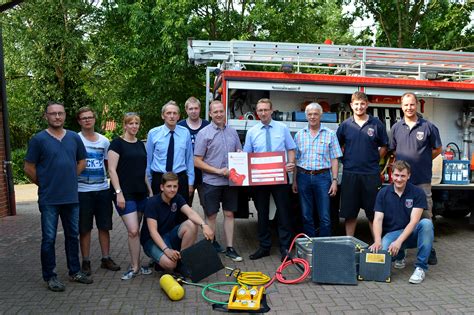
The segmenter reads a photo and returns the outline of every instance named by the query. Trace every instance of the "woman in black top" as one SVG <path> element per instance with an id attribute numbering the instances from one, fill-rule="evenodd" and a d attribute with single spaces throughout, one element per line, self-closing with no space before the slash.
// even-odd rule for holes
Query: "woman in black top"
<path id="1" fill-rule="evenodd" d="M 146 168 L 147 160 L 145 147 L 143 143 L 137 139 L 136 135 L 140 125 L 140 117 L 134 113 L 129 113 L 124 116 L 123 124 L 124 134 L 120 137 L 116 138 L 111 142 L 108 153 L 108 167 L 111 183 L 111 189 L 114 190 L 115 196 L 114 200 L 117 211 L 121 217 L 128 231 L 128 239 L 131 262 L 129 269 L 122 276 L 122 280 L 129 280 L 141 273 L 144 274 L 151 274 L 151 270 L 146 267 L 140 267 L 140 252 L 139 229 L 148 196 L 152 196 L 152 192 L 146 176 Z"/>

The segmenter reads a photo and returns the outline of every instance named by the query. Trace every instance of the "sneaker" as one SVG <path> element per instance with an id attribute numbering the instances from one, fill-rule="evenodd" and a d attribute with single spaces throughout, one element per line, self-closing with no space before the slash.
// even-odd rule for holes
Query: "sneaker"
<path id="1" fill-rule="evenodd" d="M 76 282 L 84 284 L 90 284 L 94 281 L 81 271 L 79 271 L 74 275 L 70 276 L 70 281 L 72 282 Z"/>
<path id="2" fill-rule="evenodd" d="M 395 260 L 394 264 L 394 268 L 399 269 L 404 269 L 406 266 L 406 259 L 404 258 L 400 260 Z"/>
<path id="3" fill-rule="evenodd" d="M 118 271 L 121 269 L 119 265 L 118 265 L 109 257 L 107 258 L 102 258 L 101 263 L 101 268 L 106 269 L 113 271 Z"/>
<path id="4" fill-rule="evenodd" d="M 212 243 L 212 244 L 217 253 L 224 253 L 225 251 L 221 245 L 215 240 Z"/>
<path id="5" fill-rule="evenodd" d="M 436 265 L 438 262 L 436 252 L 434 248 L 432 248 L 430 254 L 430 255 L 428 259 L 428 264 L 431 265 Z"/>
<path id="6" fill-rule="evenodd" d="M 54 292 L 61 292 L 65 291 L 65 285 L 56 278 L 55 276 L 53 277 L 47 281 L 47 285 L 48 289 Z"/>
<path id="7" fill-rule="evenodd" d="M 235 250 L 233 247 L 227 247 L 225 254 L 225 255 L 233 260 L 233 261 L 238 262 L 242 261 L 243 259 Z"/>
<path id="8" fill-rule="evenodd" d="M 91 266 L 90 261 L 86 260 L 83 260 L 82 263 L 81 270 L 86 276 L 90 276 L 91 274 Z"/>
<path id="9" fill-rule="evenodd" d="M 127 271 L 122 275 L 121 280 L 129 280 L 139 275 L 140 273 L 140 271 L 135 272 L 132 267 L 129 267 L 128 271 Z"/>
<path id="10" fill-rule="evenodd" d="M 143 275 L 148 275 L 152 274 L 152 270 L 148 267 L 146 266 L 142 266 L 140 269 L 140 273 Z"/>
<path id="11" fill-rule="evenodd" d="M 420 283 L 424 280 L 425 276 L 425 272 L 422 268 L 418 267 L 416 267 L 416 268 L 409 280 L 409 283 L 415 284 L 419 284 Z"/>

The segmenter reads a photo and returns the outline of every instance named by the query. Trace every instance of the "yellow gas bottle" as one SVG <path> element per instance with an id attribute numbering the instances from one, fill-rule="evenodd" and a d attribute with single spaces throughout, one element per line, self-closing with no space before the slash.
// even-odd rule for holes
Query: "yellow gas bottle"
<path id="1" fill-rule="evenodd" d="M 160 279 L 160 286 L 165 292 L 171 300 L 176 301 L 180 300 L 184 297 L 185 291 L 183 287 L 170 275 L 168 274 L 164 274 Z"/>

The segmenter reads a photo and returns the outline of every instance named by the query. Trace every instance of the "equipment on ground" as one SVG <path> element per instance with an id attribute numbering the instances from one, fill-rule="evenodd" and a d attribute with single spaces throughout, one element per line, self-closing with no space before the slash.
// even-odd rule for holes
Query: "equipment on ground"
<path id="1" fill-rule="evenodd" d="M 373 253 L 369 250 L 363 249 L 360 253 L 358 280 L 370 281 L 385 282 L 389 283 L 391 280 L 390 276 L 391 274 L 391 268 L 392 258 L 389 252 L 384 250 L 380 250 L 376 253 Z"/>
<path id="2" fill-rule="evenodd" d="M 244 311 L 249 310 L 259 310 L 261 305 L 261 301 L 263 297 L 264 291 L 264 287 L 262 286 L 259 287 L 255 286 L 250 287 L 244 286 L 235 286 L 232 290 L 229 298 L 228 307 L 229 310 L 240 310 Z"/>
<path id="3" fill-rule="evenodd" d="M 185 295 L 185 291 L 183 287 L 170 275 L 166 274 L 161 277 L 159 282 L 161 287 L 172 301 L 177 301 L 181 300 L 184 296 Z"/>
<path id="4" fill-rule="evenodd" d="M 184 276 L 189 277 L 192 281 L 196 283 L 224 268 L 222 262 L 210 241 L 204 239 L 181 251 L 181 260 L 183 265 L 182 272 Z"/>

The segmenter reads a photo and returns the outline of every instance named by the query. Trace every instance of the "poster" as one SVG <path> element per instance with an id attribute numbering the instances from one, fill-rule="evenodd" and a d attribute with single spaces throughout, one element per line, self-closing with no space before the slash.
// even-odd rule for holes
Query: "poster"
<path id="1" fill-rule="evenodd" d="M 286 153 L 282 151 L 280 152 L 248 153 L 244 152 L 237 152 L 229 153 L 228 158 L 229 156 L 229 186 L 247 186 L 266 185 L 287 184 L 286 168 Z"/>

